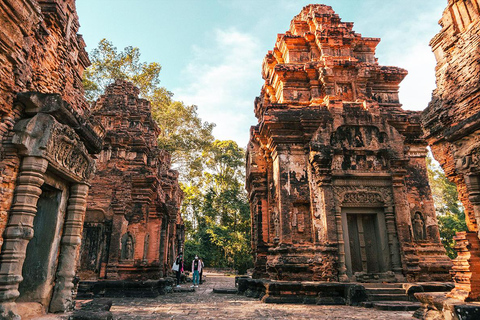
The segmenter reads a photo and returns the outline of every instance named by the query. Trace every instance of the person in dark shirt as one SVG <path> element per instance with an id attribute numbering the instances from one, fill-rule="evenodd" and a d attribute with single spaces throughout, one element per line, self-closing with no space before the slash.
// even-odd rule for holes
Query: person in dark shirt
<path id="1" fill-rule="evenodd" d="M 194 260 L 192 262 L 192 269 L 193 279 L 193 283 L 191 287 L 198 287 L 199 281 L 199 273 L 201 272 L 202 268 L 202 264 L 197 255 L 196 255 Z"/>
<path id="2" fill-rule="evenodd" d="M 203 277 L 204 263 L 202 258 L 199 258 L 200 264 L 201 264 L 201 268 L 199 274 L 199 283 L 202 284 L 203 282 Z"/>
<path id="3" fill-rule="evenodd" d="M 182 272 L 183 274 L 184 269 L 183 256 L 181 252 L 180 252 L 177 257 L 175 261 L 175 263 L 178 267 L 177 266 L 177 270 L 175 270 L 176 274 L 176 281 L 177 287 L 180 287 L 180 281 Z"/>

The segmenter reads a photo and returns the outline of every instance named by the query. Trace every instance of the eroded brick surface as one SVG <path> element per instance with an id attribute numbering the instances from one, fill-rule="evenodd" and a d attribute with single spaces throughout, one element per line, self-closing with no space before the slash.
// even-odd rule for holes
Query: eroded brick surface
<path id="1" fill-rule="evenodd" d="M 457 185 L 459 197 L 465 208 L 467 225 L 470 233 L 462 233 L 455 237 L 457 244 L 458 258 L 454 260 L 454 276 L 456 287 L 452 294 L 454 297 L 470 300 L 480 300 L 480 269 L 479 240 L 477 235 L 480 218 L 480 162 L 479 154 L 480 148 L 480 26 L 480 2 L 476 0 L 449 0 L 440 22 L 442 30 L 429 42 L 437 60 L 436 73 L 436 88 L 433 93 L 431 102 L 422 115 L 422 123 L 427 140 L 435 157 L 440 163 L 447 177 Z"/>
<path id="2" fill-rule="evenodd" d="M 83 114 L 88 107 L 84 97 L 83 87 L 81 81 L 83 70 L 90 64 L 85 48 L 85 44 L 81 36 L 77 34 L 79 27 L 74 0 L 67 0 L 63 1 L 53 0 L 38 1 L 34 0 L 4 0 L 0 5 L 0 162 L 0 247 L 2 242 L 2 236 L 7 220 L 7 214 L 13 199 L 13 193 L 20 163 L 20 159 L 17 151 L 11 143 L 13 134 L 12 129 L 16 122 L 23 116 L 23 106 L 15 103 L 16 94 L 20 92 L 32 91 L 44 93 L 59 93 L 65 101 L 69 103 L 76 112 Z"/>

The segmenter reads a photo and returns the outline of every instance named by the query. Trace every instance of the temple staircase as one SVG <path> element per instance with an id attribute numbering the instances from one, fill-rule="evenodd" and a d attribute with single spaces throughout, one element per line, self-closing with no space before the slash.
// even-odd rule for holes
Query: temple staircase
<path id="1" fill-rule="evenodd" d="M 400 283 L 364 283 L 363 285 L 367 293 L 368 301 L 360 303 L 363 306 L 369 308 L 374 308 L 379 310 L 398 311 L 413 311 L 421 307 L 421 303 L 416 301 L 413 295 L 409 295 L 407 289 Z"/>

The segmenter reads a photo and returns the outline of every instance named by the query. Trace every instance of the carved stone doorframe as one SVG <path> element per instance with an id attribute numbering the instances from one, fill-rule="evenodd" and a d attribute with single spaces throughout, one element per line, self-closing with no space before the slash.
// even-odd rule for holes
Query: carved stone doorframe
<path id="1" fill-rule="evenodd" d="M 390 258 L 391 271 L 395 272 L 395 277 L 398 281 L 404 279 L 402 272 L 401 262 L 397 232 L 395 224 L 394 217 L 392 190 L 392 186 L 381 182 L 378 180 L 369 185 L 368 180 L 347 180 L 341 179 L 334 182 L 333 191 L 335 202 L 335 218 L 338 240 L 339 268 L 339 281 L 349 281 L 347 261 L 345 243 L 345 227 L 343 222 L 344 218 L 343 208 L 371 208 L 375 210 L 381 210 L 385 223 L 388 247 Z"/>
<path id="2" fill-rule="evenodd" d="M 22 273 L 28 243 L 33 238 L 34 226 L 34 219 L 37 213 L 37 203 L 42 191 L 41 187 L 45 183 L 46 175 L 51 173 L 56 176 L 69 187 L 69 197 L 60 245 L 58 263 L 55 275 L 55 284 L 49 306 L 43 306 L 51 312 L 63 312 L 72 307 L 73 281 L 86 208 L 86 198 L 89 187 L 88 182 L 94 171 L 94 161 L 76 130 L 83 131 L 83 138 L 90 134 L 92 138 L 98 138 L 90 127 L 78 125 L 77 116 L 61 99 L 58 95 L 45 95 L 34 93 L 20 96 L 26 104 L 25 112 L 29 118 L 18 121 L 13 130 L 14 134 L 12 141 L 22 157 L 22 161 L 14 193 L 14 200 L 10 210 L 9 219 L 4 234 L 4 241 L 0 257 L 0 318 L 11 319 L 16 317 L 16 300 L 19 296 L 19 283 L 23 280 Z M 75 123 L 79 126 L 71 128 Z M 90 143 L 95 144 L 96 140 Z"/>
<path id="3" fill-rule="evenodd" d="M 28 242 L 33 238 L 33 223 L 37 210 L 37 201 L 41 194 L 41 187 L 44 182 L 48 164 L 47 160 L 37 157 L 26 157 L 22 160 L 22 164 L 10 217 L 4 235 L 4 242 L 0 258 L 0 310 L 2 315 L 6 315 L 10 312 L 16 314 L 15 300 L 20 296 L 18 289 L 20 283 L 23 279 L 22 274 Z M 78 248 L 81 243 L 81 236 L 86 206 L 86 198 L 89 186 L 81 183 L 71 184 L 66 216 L 64 224 L 56 275 L 54 291 L 49 308 L 49 312 L 63 312 L 71 307 L 73 302 L 72 294 Z"/>

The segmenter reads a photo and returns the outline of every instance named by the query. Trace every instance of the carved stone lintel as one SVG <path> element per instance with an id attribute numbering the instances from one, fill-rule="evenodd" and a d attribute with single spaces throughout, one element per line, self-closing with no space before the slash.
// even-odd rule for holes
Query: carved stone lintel
<path id="1" fill-rule="evenodd" d="M 47 159 L 51 166 L 72 180 L 79 182 L 89 180 L 94 171 L 94 162 L 88 153 L 83 143 L 73 129 L 56 121 L 54 117 L 47 114 L 40 113 L 31 118 L 18 121 L 14 128 L 15 134 L 12 141 L 22 155 L 40 157 Z"/>
<path id="2" fill-rule="evenodd" d="M 333 187 L 336 206 L 355 206 L 360 207 L 364 206 L 373 207 L 392 205 L 392 192 L 390 187 L 368 186 L 361 187 L 355 186 L 350 186 L 335 186 Z"/>

